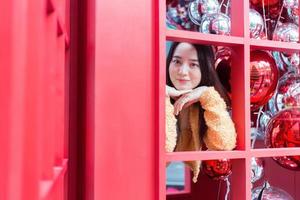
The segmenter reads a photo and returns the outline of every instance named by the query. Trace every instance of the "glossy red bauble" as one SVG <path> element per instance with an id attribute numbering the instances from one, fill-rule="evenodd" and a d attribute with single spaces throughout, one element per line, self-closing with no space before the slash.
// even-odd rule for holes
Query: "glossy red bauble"
<path id="1" fill-rule="evenodd" d="M 232 172 L 231 169 L 232 169 L 232 165 L 230 160 L 228 159 L 223 159 L 219 160 L 210 160 L 202 161 L 202 170 L 211 178 L 215 180 L 223 180 L 227 178 Z"/>
<path id="2" fill-rule="evenodd" d="M 232 61 L 231 57 L 232 53 L 232 49 L 229 47 L 224 47 L 218 46 L 220 47 L 217 47 L 215 55 L 216 57 L 215 65 L 216 71 L 218 75 L 220 81 L 223 86 L 226 90 L 228 94 L 228 96 L 231 96 L 231 69 Z"/>
<path id="3" fill-rule="evenodd" d="M 270 148 L 277 148 L 296 147 L 300 147 L 300 107 L 294 107 L 292 108 L 284 109 L 274 116 L 269 122 L 266 131 L 266 146 Z M 274 157 L 273 159 L 280 165 L 288 169 L 296 170 L 300 170 L 300 156 L 286 156 L 282 157 Z"/>
<path id="4" fill-rule="evenodd" d="M 279 4 L 279 3 L 283 1 L 281 0 L 251 0 L 251 4 L 255 6 L 264 6 L 262 5 L 267 6 L 275 6 Z"/>
<path id="5" fill-rule="evenodd" d="M 265 10 L 265 14 L 267 18 L 271 17 L 269 18 L 275 19 L 279 16 L 281 9 L 281 8 L 283 4 L 283 0 L 250 0 L 252 7 L 253 8 L 258 11 L 263 15 L 263 10 Z"/>
<path id="6" fill-rule="evenodd" d="M 275 61 L 271 55 L 264 51 L 257 50 L 251 51 L 250 60 L 250 90 L 251 106 L 251 110 L 255 110 L 266 103 L 272 96 L 276 88 L 278 80 L 278 70 Z"/>

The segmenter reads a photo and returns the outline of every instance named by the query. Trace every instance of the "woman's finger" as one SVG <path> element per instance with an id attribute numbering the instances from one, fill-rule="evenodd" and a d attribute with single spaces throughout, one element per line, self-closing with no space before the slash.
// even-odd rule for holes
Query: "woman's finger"
<path id="1" fill-rule="evenodd" d="M 179 109 L 178 109 L 181 101 L 182 99 L 182 97 L 180 98 L 175 102 L 174 107 L 174 115 L 178 116 L 177 115 L 179 114 Z"/>
<path id="2" fill-rule="evenodd" d="M 189 96 L 187 95 L 185 95 L 181 97 L 175 102 L 174 107 L 174 114 L 176 115 L 180 114 L 179 113 L 182 109 L 185 104 L 189 101 Z"/>
<path id="3" fill-rule="evenodd" d="M 183 97 L 183 100 L 180 102 L 178 110 L 178 113 L 183 109 L 184 105 L 188 103 L 189 102 L 189 98 L 187 95 L 184 99 Z"/>

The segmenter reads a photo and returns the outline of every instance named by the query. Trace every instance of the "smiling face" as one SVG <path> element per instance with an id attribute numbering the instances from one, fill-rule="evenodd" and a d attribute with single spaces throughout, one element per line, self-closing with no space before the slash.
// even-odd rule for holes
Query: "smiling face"
<path id="1" fill-rule="evenodd" d="M 197 52 L 195 48 L 192 44 L 186 43 L 180 43 L 176 48 L 173 55 L 171 62 L 170 61 L 169 72 L 170 78 L 174 86 L 177 90 L 186 90 L 193 89 L 198 86 L 201 80 L 201 74 L 200 67 L 198 59 Z"/>

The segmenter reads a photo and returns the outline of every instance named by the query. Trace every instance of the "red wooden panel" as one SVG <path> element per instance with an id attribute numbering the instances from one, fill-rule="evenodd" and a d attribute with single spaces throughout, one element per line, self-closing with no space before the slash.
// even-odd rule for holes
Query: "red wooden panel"
<path id="1" fill-rule="evenodd" d="M 155 93 L 154 89 L 155 83 L 154 47 L 154 20 L 152 1 L 143 1 L 135 0 L 126 2 L 119 0 L 115 1 L 96 1 L 96 19 L 95 24 L 96 28 L 95 77 L 95 135 L 94 139 L 95 145 L 95 199 L 135 199 L 152 200 L 156 198 L 157 191 L 156 156 L 157 149 L 155 123 Z"/>
<path id="2" fill-rule="evenodd" d="M 11 1 L 6 1 L 1 4 L 0 11 L 0 15 L 1 19 L 5 19 L 0 24 L 0 43 L 2 44 L 0 47 L 0 103 L 0 140 L 1 151 L 0 152 L 0 161 L 2 161 L 0 167 L 0 188 L 2 188 L 0 194 L 0 199 L 8 199 L 9 179 L 9 162 L 10 135 L 11 131 L 10 129 L 11 115 L 11 91 L 12 85 L 11 81 L 13 68 L 8 66 L 12 66 L 12 42 L 13 37 L 12 32 L 12 15 L 11 11 L 13 6 Z"/>
<path id="3" fill-rule="evenodd" d="M 39 123 L 40 117 L 45 114 L 39 110 L 39 105 L 42 101 L 39 97 L 41 76 L 41 70 L 43 66 L 43 47 L 41 42 L 43 38 L 40 33 L 42 32 L 43 18 L 37 16 L 43 16 L 45 5 L 43 1 L 31 1 L 29 2 L 24 2 L 27 10 L 24 15 L 27 16 L 27 20 L 24 25 L 27 27 L 26 38 L 25 60 L 26 59 L 25 67 L 23 72 L 24 76 L 24 96 L 23 103 L 24 109 L 24 126 L 20 128 L 24 131 L 23 140 L 23 145 L 20 151 L 23 160 L 22 177 L 22 193 L 20 193 L 22 199 L 38 199 L 39 190 L 40 170 L 39 160 L 40 156 L 40 136 L 41 138 Z M 19 83 L 17 87 L 20 87 Z"/>
<path id="4" fill-rule="evenodd" d="M 14 199 L 35 200 L 40 199 L 42 191 L 46 191 L 43 183 L 47 180 L 52 186 L 57 185 L 52 190 L 53 199 L 57 200 L 63 199 L 64 185 L 64 175 L 67 169 L 66 160 L 62 163 L 63 153 L 63 143 L 65 123 L 64 118 L 64 92 L 65 42 L 64 37 L 57 39 L 57 26 L 53 26 L 53 32 L 52 39 L 50 39 L 46 17 L 51 16 L 47 11 L 46 1 L 34 0 L 36 1 L 5 1 L 0 10 L 0 15 L 2 19 L 7 19 L 0 26 L 0 41 L 2 45 L 0 49 L 0 70 L 1 74 L 0 80 L 1 112 L 0 117 L 1 121 L 0 128 L 0 144 L 1 148 L 0 159 L 1 163 L 0 174 L 0 184 L 1 190 L 0 199 Z M 56 149 L 59 158 L 63 169 L 57 178 L 53 175 L 57 174 L 54 167 L 54 149 Z M 57 139 L 56 146 L 51 143 Z M 53 13 L 55 23 L 58 20 Z M 45 170 L 42 166 L 47 166 Z"/>
<path id="5" fill-rule="evenodd" d="M 56 117 L 55 114 L 58 108 L 55 104 L 56 102 L 55 95 L 56 83 L 54 80 L 57 61 L 56 54 L 57 48 L 56 50 L 57 28 L 57 22 L 56 13 L 49 14 L 44 20 L 45 26 L 45 36 L 46 40 L 45 47 L 45 66 L 43 77 L 43 83 L 44 91 L 43 93 L 45 105 L 44 112 L 47 113 L 45 121 L 45 130 L 43 140 L 44 138 L 43 147 L 43 178 L 47 180 L 53 178 L 53 172 L 52 168 L 54 164 L 54 157 L 56 134 L 55 125 L 55 121 Z"/>

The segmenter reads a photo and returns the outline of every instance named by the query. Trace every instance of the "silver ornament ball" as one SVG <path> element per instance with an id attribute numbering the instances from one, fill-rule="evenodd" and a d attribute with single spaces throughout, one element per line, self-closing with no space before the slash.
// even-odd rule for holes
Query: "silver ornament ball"
<path id="1" fill-rule="evenodd" d="M 250 37 L 253 38 L 259 38 L 264 28 L 264 22 L 262 17 L 260 13 L 253 9 L 250 9 L 249 14 L 249 19 L 250 27 L 249 25 L 250 31 Z"/>

